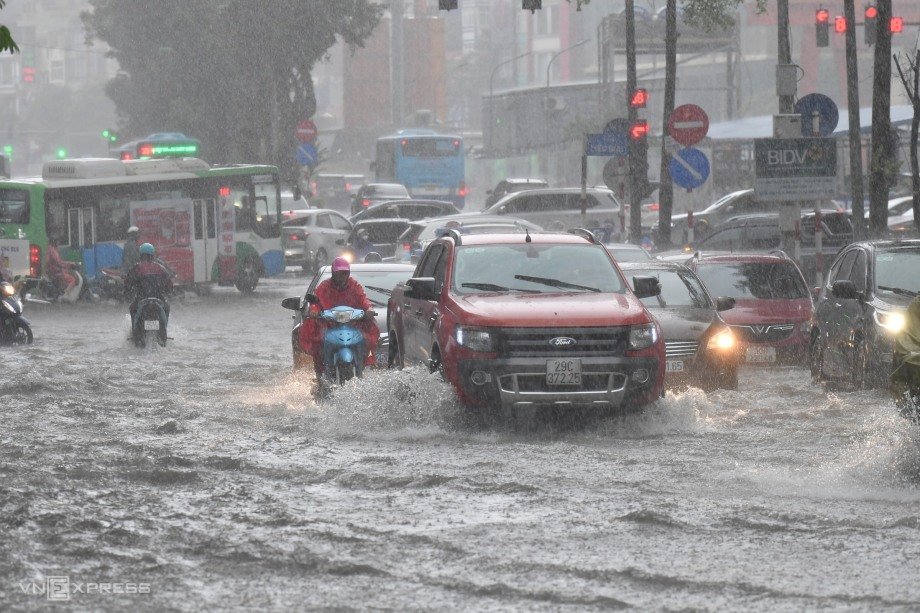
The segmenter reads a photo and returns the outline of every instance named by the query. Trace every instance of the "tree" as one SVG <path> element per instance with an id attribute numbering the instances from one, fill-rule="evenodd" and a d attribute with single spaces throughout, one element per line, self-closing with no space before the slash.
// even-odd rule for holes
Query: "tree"
<path id="1" fill-rule="evenodd" d="M 874 61 L 874 71 L 871 154 L 869 185 L 870 205 L 870 234 L 879 237 L 887 231 L 887 206 L 892 156 L 891 141 L 890 103 L 891 95 L 891 32 L 887 26 L 892 14 L 892 0 L 878 0 L 877 33 Z"/>
<path id="2" fill-rule="evenodd" d="M 914 59 L 905 53 L 904 58 L 908 65 L 906 73 L 902 68 L 899 58 L 895 55 L 894 60 L 903 86 L 913 108 L 913 114 L 910 133 L 910 160 L 912 191 L 912 203 L 915 229 L 920 229 L 920 163 L 917 150 L 918 142 L 918 134 L 920 134 L 920 50 L 917 50 Z"/>
<path id="3" fill-rule="evenodd" d="M 201 140 L 210 162 L 262 161 L 278 165 L 286 182 L 296 182 L 300 170 L 293 157 L 296 146 L 295 128 L 298 121 L 312 116 L 317 110 L 311 75 L 314 64 L 324 59 L 338 38 L 353 48 L 362 44 L 379 22 L 383 7 L 366 0 L 275 0 L 266 3 L 247 0 L 164 0 L 142 4 L 108 0 L 90 0 L 93 10 L 82 15 L 89 36 L 105 41 L 122 69 L 106 88 L 119 113 L 121 132 L 141 136 L 157 131 L 182 131 Z"/>
<path id="4" fill-rule="evenodd" d="M 14 53 L 19 51 L 18 46 L 12 37 L 10 30 L 6 26 L 0 25 L 0 53 L 7 51 Z M 0 0 L 0 10 L 4 7 L 6 0 Z"/>

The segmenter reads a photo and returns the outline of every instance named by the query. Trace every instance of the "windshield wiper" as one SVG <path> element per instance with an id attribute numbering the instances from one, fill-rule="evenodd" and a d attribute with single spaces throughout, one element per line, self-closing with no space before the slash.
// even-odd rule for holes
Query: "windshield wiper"
<path id="1" fill-rule="evenodd" d="M 908 297 L 916 297 L 920 296 L 920 292 L 917 292 L 900 288 L 894 287 L 883 286 L 879 285 L 878 289 L 891 292 L 900 295 Z"/>
<path id="2" fill-rule="evenodd" d="M 472 282 L 470 283 L 462 283 L 460 287 L 466 287 L 474 289 L 479 289 L 485 291 L 493 291 L 498 292 L 513 291 L 531 293 L 541 293 L 537 290 L 518 288 L 512 288 L 490 283 L 484 283 Z"/>
<path id="3" fill-rule="evenodd" d="M 366 288 L 388 296 L 392 295 L 392 290 L 374 286 L 368 285 L 363 286 Z"/>
<path id="4" fill-rule="evenodd" d="M 520 280 L 536 283 L 558 288 L 580 290 L 600 293 L 602 291 L 597 288 L 570 283 L 556 279 L 532 276 L 524 275 L 515 275 L 514 278 Z"/>

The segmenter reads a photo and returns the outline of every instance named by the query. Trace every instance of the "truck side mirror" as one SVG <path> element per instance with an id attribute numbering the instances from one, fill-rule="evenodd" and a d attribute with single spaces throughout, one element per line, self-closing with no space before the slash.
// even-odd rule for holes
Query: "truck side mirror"
<path id="1" fill-rule="evenodd" d="M 661 293 L 661 287 L 659 281 L 655 277 L 643 276 L 633 276 L 633 283 L 634 293 L 639 299 L 657 296 Z"/>
<path id="2" fill-rule="evenodd" d="M 407 280 L 406 283 L 411 293 L 411 297 L 422 300 L 436 300 L 437 296 L 435 289 L 435 279 L 432 277 L 414 277 Z"/>

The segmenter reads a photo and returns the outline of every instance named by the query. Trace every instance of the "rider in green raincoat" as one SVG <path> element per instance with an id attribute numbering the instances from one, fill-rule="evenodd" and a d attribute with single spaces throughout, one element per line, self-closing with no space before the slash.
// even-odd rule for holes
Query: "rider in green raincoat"
<path id="1" fill-rule="evenodd" d="M 894 364 L 895 368 L 890 379 L 890 389 L 893 397 L 903 416 L 920 422 L 920 373 L 920 297 L 913 300 L 909 305 L 904 329 L 895 337 L 894 356 Z"/>

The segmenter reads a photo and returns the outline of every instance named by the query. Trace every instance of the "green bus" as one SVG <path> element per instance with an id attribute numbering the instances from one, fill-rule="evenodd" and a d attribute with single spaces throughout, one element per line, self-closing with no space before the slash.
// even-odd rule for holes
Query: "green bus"
<path id="1" fill-rule="evenodd" d="M 242 292 L 252 292 L 261 277 L 277 275 L 285 270 L 281 242 L 280 182 L 277 168 L 265 165 L 212 166 L 197 158 L 150 159 L 126 161 L 106 158 L 64 159 L 44 164 L 41 178 L 20 178 L 0 181 L 0 255 L 7 256 L 13 275 L 38 277 L 44 274 L 44 259 L 49 237 L 57 238 L 63 258 L 82 263 L 83 276 L 92 280 L 105 268 L 120 268 L 128 227 L 138 226 L 141 242 L 153 243 L 159 256 L 176 274 L 175 284 L 189 286 L 208 283 L 236 286 Z"/>

